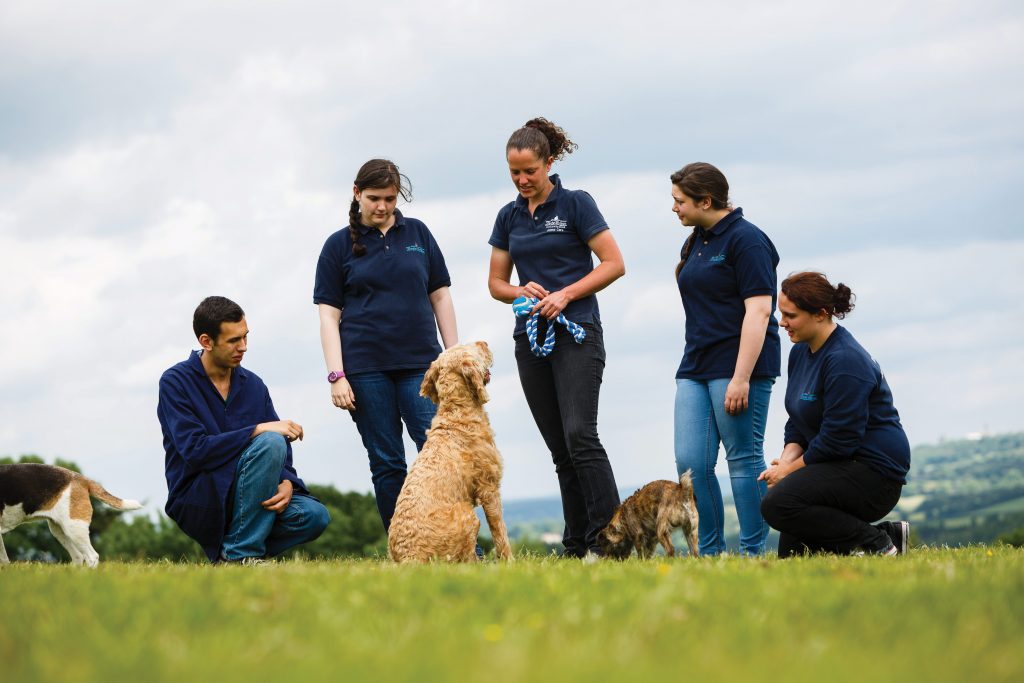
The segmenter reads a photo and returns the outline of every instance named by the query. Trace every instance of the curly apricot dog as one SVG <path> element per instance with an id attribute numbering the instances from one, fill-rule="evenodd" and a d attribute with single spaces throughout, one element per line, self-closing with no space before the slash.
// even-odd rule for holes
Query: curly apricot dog
<path id="1" fill-rule="evenodd" d="M 489 381 L 492 353 L 484 341 L 447 348 L 428 368 L 420 392 L 439 406 L 426 440 L 407 477 L 398 498 L 389 533 L 390 558 L 398 562 L 424 562 L 432 560 L 471 562 L 478 560 L 475 551 L 480 523 L 474 510 L 476 504 L 482 506 L 500 558 L 508 560 L 512 556 L 502 512 L 500 493 L 502 462 L 483 404 L 490 400 L 484 385 Z"/>

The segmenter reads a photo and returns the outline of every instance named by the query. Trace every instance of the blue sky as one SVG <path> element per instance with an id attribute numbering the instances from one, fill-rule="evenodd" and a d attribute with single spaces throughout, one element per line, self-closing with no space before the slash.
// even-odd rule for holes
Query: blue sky
<path id="1" fill-rule="evenodd" d="M 1017 399 L 1024 380 L 1024 230 L 1013 206 L 1024 180 L 1024 11 L 1011 2 L 731 2 L 549 3 L 540 17 L 520 5 L 477 2 L 392 3 L 379 7 L 322 2 L 270 3 L 9 2 L 0 8 L 0 393 L 0 455 L 30 452 L 73 459 L 119 494 L 163 503 L 162 447 L 155 411 L 158 374 L 196 347 L 189 321 L 197 301 L 211 293 L 230 296 L 246 308 L 252 333 L 246 365 L 268 381 L 280 413 L 304 424 L 308 438 L 296 448 L 297 467 L 308 480 L 368 491 L 369 473 L 353 423 L 330 405 L 311 294 L 316 257 L 325 238 L 344 223 L 354 172 L 367 157 L 390 156 L 413 180 L 415 199 L 403 211 L 428 222 L 448 259 L 462 340 L 487 339 L 497 356 L 489 409 L 506 463 L 506 497 L 554 494 L 557 481 L 519 390 L 511 349 L 512 312 L 486 295 L 487 240 L 497 209 L 515 196 L 503 159 L 504 141 L 526 119 L 541 114 L 565 126 L 581 149 L 556 167 L 567 185 L 593 194 L 624 251 L 628 274 L 601 295 L 608 358 L 599 428 L 622 486 L 673 476 L 672 427 L 673 374 L 682 350 L 683 314 L 671 275 L 684 234 L 670 210 L 668 174 L 690 161 L 711 161 L 730 178 L 734 203 L 772 237 L 782 256 L 779 273 L 818 268 L 853 287 L 859 306 L 845 324 L 882 363 L 912 443 L 1024 427 Z M 781 449 L 783 377 L 776 386 L 767 437 L 769 458 Z"/>

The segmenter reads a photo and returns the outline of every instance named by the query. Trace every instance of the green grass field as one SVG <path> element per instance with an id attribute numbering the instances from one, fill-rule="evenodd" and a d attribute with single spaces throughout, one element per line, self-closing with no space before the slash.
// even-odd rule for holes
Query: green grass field
<path id="1" fill-rule="evenodd" d="M 514 564 L 402 567 L 379 561 L 289 562 L 256 567 L 103 563 L 95 572 L 63 565 L 14 564 L 0 570 L 0 678 L 4 683 L 98 681 L 516 680 L 857 681 L 1024 681 L 1024 551 L 1003 546 L 915 551 L 901 558 L 811 558 L 792 560 L 725 558 L 586 563 L 521 557 Z"/>

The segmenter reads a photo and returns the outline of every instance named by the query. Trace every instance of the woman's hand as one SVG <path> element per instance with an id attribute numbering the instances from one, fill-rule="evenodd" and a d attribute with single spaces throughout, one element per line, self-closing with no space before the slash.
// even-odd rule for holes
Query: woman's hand
<path id="1" fill-rule="evenodd" d="M 758 476 L 758 481 L 765 481 L 770 488 L 777 484 L 783 479 L 791 473 L 806 466 L 803 460 L 801 449 L 795 458 L 787 456 L 786 452 L 778 459 L 773 460 L 768 468 Z M 797 452 L 795 449 L 789 452 L 789 456 Z"/>
<path id="2" fill-rule="evenodd" d="M 792 471 L 789 467 L 789 463 L 782 463 L 778 460 L 773 460 L 770 466 L 758 476 L 758 481 L 766 481 L 768 488 L 772 487 L 784 478 Z"/>
<path id="3" fill-rule="evenodd" d="M 748 380 L 744 380 L 733 377 L 727 387 L 724 404 L 727 413 L 731 415 L 737 415 L 747 409 L 750 384 Z"/>
<path id="4" fill-rule="evenodd" d="M 346 378 L 340 378 L 331 384 L 331 395 L 332 403 L 337 407 L 350 411 L 355 409 L 355 403 L 354 394 L 350 384 Z"/>
<path id="5" fill-rule="evenodd" d="M 541 300 L 549 296 L 550 292 L 536 282 L 530 281 L 526 285 L 519 288 L 518 296 L 524 296 Z"/>
<path id="6" fill-rule="evenodd" d="M 571 300 L 564 290 L 560 290 L 547 295 L 538 302 L 531 311 L 531 314 L 539 312 L 542 315 L 550 320 L 554 320 L 558 315 L 562 313 Z"/>

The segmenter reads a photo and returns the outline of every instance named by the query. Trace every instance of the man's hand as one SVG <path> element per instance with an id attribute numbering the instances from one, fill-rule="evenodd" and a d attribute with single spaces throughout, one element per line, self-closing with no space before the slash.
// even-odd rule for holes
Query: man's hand
<path id="1" fill-rule="evenodd" d="M 287 508 L 293 495 L 293 483 L 289 480 L 285 479 L 280 482 L 275 495 L 261 503 L 264 508 L 279 514 Z"/>
<path id="2" fill-rule="evenodd" d="M 304 435 L 302 426 L 291 420 L 280 420 L 280 421 L 261 423 L 256 426 L 253 433 L 253 438 L 263 433 L 270 432 L 278 433 L 285 437 L 287 441 L 302 440 Z"/>

